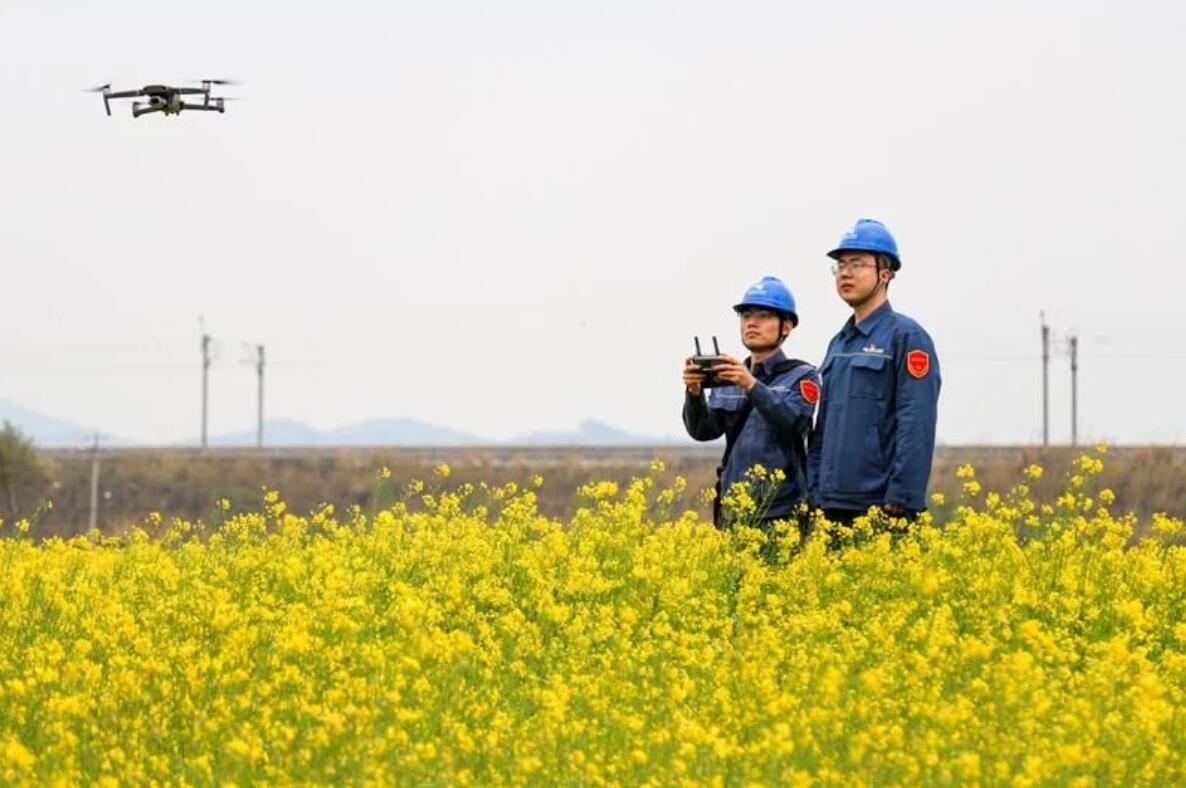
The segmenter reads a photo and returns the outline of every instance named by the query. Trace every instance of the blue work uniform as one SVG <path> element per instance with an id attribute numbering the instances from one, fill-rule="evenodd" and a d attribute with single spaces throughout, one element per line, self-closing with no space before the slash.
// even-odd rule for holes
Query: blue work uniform
<path id="1" fill-rule="evenodd" d="M 745 363 L 758 380 L 748 393 L 736 385 L 709 389 L 709 396 L 686 393 L 682 418 L 689 435 L 697 441 L 710 441 L 734 431 L 739 420 L 748 410 L 748 416 L 723 467 L 718 469 L 720 492 L 727 492 L 733 484 L 743 480 L 747 471 L 755 465 L 761 464 L 767 471 L 782 469 L 786 478 L 774 491 L 772 501 L 762 517 L 772 519 L 791 516 L 807 496 L 806 442 L 819 393 L 819 380 L 813 366 L 804 362 L 791 363 L 780 350 L 756 366 L 748 358 Z"/>
<path id="2" fill-rule="evenodd" d="M 887 301 L 857 324 L 852 317 L 830 343 L 820 373 L 823 381 L 817 419 L 810 439 L 808 462 L 811 504 L 816 508 L 863 511 L 874 505 L 897 504 L 912 513 L 926 509 L 926 496 L 935 442 L 940 370 L 933 343 L 928 333 L 911 318 L 895 312 Z"/>

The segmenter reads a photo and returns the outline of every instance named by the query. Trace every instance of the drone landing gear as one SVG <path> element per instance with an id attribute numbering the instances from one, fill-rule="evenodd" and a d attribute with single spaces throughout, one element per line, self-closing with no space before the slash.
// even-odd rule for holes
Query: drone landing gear
<path id="1" fill-rule="evenodd" d="M 158 112 L 164 112 L 164 106 L 146 106 L 135 104 L 133 104 L 132 109 L 133 118 L 137 118 L 143 115 Z"/>
<path id="2" fill-rule="evenodd" d="M 199 104 L 182 103 L 179 109 L 187 111 L 207 111 L 223 113 L 226 111 L 222 100 L 217 98 L 216 102 Z"/>

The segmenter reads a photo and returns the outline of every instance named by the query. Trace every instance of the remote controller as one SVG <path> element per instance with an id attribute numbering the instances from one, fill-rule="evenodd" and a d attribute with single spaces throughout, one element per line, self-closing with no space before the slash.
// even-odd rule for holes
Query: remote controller
<path id="1" fill-rule="evenodd" d="M 695 354 L 691 360 L 704 372 L 705 378 L 701 385 L 704 388 L 713 388 L 731 385 L 727 382 L 718 379 L 712 368 L 721 363 L 722 358 L 716 336 L 712 336 L 714 355 L 702 355 L 699 338 L 694 336 L 695 348 Z"/>

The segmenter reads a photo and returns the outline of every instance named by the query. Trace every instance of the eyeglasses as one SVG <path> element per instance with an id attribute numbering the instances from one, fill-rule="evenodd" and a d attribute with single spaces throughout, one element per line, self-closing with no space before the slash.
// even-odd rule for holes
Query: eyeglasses
<path id="1" fill-rule="evenodd" d="M 779 317 L 778 313 L 766 309 L 750 308 L 743 308 L 736 311 L 740 319 L 745 320 L 751 319 L 764 320 L 771 319 Z"/>
<path id="2" fill-rule="evenodd" d="M 854 274 L 865 268 L 875 268 L 877 264 L 864 261 L 836 261 L 831 266 L 831 270 L 834 275 L 838 275 L 845 272 L 850 272 Z"/>

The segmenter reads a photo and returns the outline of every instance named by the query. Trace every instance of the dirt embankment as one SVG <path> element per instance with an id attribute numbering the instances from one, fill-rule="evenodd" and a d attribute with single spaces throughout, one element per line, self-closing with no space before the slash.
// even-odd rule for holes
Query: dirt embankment
<path id="1" fill-rule="evenodd" d="M 541 512 L 563 518 L 576 506 L 575 488 L 590 481 L 607 479 L 621 482 L 649 472 L 650 461 L 660 457 L 667 465 L 666 480 L 678 473 L 687 477 L 690 492 L 711 485 L 720 445 L 695 447 L 563 448 L 336 449 L 194 450 L 113 450 L 100 452 L 96 525 L 107 532 L 123 531 L 156 510 L 166 517 L 209 520 L 217 500 L 228 497 L 237 509 L 257 508 L 264 486 L 278 490 L 293 510 L 304 513 L 328 501 L 340 506 L 371 503 L 378 468 L 389 466 L 397 486 L 414 479 L 433 479 L 433 467 L 446 462 L 452 471 L 446 484 L 527 482 L 537 473 L 546 479 L 538 494 Z M 1028 447 L 947 447 L 937 451 L 931 489 L 945 493 L 949 506 L 958 496 L 962 481 L 955 476 L 956 466 L 971 462 L 984 489 L 1004 492 L 1022 480 L 1022 469 L 1035 462 L 1047 471 L 1032 487 L 1039 500 L 1052 500 L 1064 483 L 1071 463 L 1083 450 Z M 1186 448 L 1111 448 L 1099 485 L 1112 488 L 1118 497 L 1112 511 L 1135 511 L 1144 518 L 1155 511 L 1186 515 Z M 51 497 L 54 506 L 34 524 L 35 535 L 69 535 L 86 531 L 90 517 L 92 458 L 87 450 L 42 452 L 48 482 L 42 490 L 22 490 L 21 498 L 31 510 L 37 501 Z"/>

